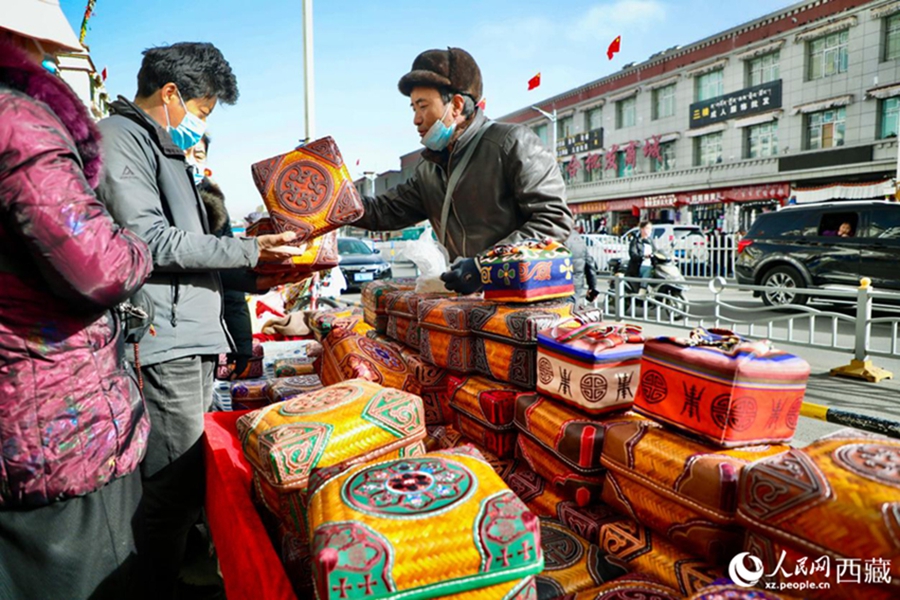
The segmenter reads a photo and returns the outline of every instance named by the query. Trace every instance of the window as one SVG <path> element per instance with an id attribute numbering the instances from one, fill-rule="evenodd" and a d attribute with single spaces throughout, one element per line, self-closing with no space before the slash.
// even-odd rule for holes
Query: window
<path id="1" fill-rule="evenodd" d="M 756 58 L 748 62 L 748 72 L 749 86 L 755 86 L 780 79 L 779 65 L 780 59 L 780 52 L 776 51 Z"/>
<path id="2" fill-rule="evenodd" d="M 747 137 L 748 141 L 748 158 L 758 158 L 776 156 L 778 152 L 777 132 L 778 126 L 778 121 L 771 121 L 759 125 L 748 127 Z"/>
<path id="3" fill-rule="evenodd" d="M 570 116 L 557 120 L 557 130 L 558 140 L 561 141 L 567 137 L 573 136 L 575 132 L 574 129 L 574 116 Z"/>
<path id="4" fill-rule="evenodd" d="M 721 132 L 717 132 L 696 138 L 696 146 L 697 166 L 709 166 L 722 162 L 722 140 L 723 136 Z"/>
<path id="5" fill-rule="evenodd" d="M 874 209 L 871 214 L 868 235 L 868 237 L 886 239 L 900 239 L 900 210 L 895 206 L 878 208 Z"/>
<path id="6" fill-rule="evenodd" d="M 616 103 L 617 119 L 617 128 L 619 129 L 634 126 L 636 122 L 636 97 L 632 97 L 620 101 Z"/>
<path id="7" fill-rule="evenodd" d="M 373 254 L 372 249 L 366 244 L 358 239 L 348 238 L 340 238 L 338 241 L 338 251 L 340 255 L 369 255 Z"/>
<path id="8" fill-rule="evenodd" d="M 675 84 L 653 90 L 653 118 L 654 120 L 672 116 L 675 114 Z"/>
<path id="9" fill-rule="evenodd" d="M 840 107 L 807 115 L 807 150 L 823 149 L 842 146 L 844 142 L 845 120 L 846 107 Z"/>
<path id="10" fill-rule="evenodd" d="M 809 42 L 809 70 L 808 79 L 813 80 L 829 76 L 847 71 L 848 57 L 848 48 L 849 30 L 842 30 L 822 37 Z"/>
<path id="11" fill-rule="evenodd" d="M 884 55 L 884 60 L 892 60 L 900 58 L 900 14 L 896 14 L 889 17 L 885 20 L 885 32 Z"/>
<path id="12" fill-rule="evenodd" d="M 603 169 L 601 164 L 594 169 L 590 171 L 585 170 L 587 181 L 594 182 L 598 182 L 602 180 Z"/>
<path id="13" fill-rule="evenodd" d="M 594 108 L 596 109 L 589 110 L 586 114 L 586 119 L 587 131 L 596 130 L 602 127 L 602 108 Z"/>
<path id="14" fill-rule="evenodd" d="M 560 167 L 565 185 L 570 185 L 580 183 L 584 181 L 584 176 L 583 161 L 581 166 L 573 178 L 569 172 L 569 166 L 572 161 L 567 161 L 560 164 Z"/>
<path id="15" fill-rule="evenodd" d="M 651 172 L 663 172 L 673 170 L 675 169 L 675 142 L 669 142 L 660 144 L 660 161 L 652 160 L 651 163 Z"/>
<path id="16" fill-rule="evenodd" d="M 724 95 L 724 83 L 723 70 L 719 69 L 697 77 L 696 82 L 696 97 L 697 101 L 702 101 Z"/>
<path id="17" fill-rule="evenodd" d="M 753 239 L 770 239 L 782 237 L 803 237 L 816 235 L 819 220 L 818 215 L 815 211 L 786 210 L 777 212 L 764 213 L 757 218 L 751 226 L 748 236 Z"/>
<path id="18" fill-rule="evenodd" d="M 880 103 L 880 111 L 879 115 L 880 121 L 880 139 L 898 136 L 898 114 L 900 114 L 900 97 L 883 99 Z"/>
<path id="19" fill-rule="evenodd" d="M 624 177 L 632 177 L 634 169 L 633 165 L 626 164 L 626 151 L 619 151 L 617 154 L 617 177 L 621 178 Z"/>
<path id="20" fill-rule="evenodd" d="M 859 220 L 859 214 L 855 212 L 841 212 L 837 213 L 826 213 L 822 215 L 819 225 L 817 229 L 816 235 L 828 237 L 855 237 L 858 230 Z"/>
<path id="21" fill-rule="evenodd" d="M 548 130 L 549 128 L 547 123 L 543 123 L 533 127 L 532 129 L 539 139 L 540 139 L 544 146 L 549 147 L 550 143 L 548 136 Z"/>

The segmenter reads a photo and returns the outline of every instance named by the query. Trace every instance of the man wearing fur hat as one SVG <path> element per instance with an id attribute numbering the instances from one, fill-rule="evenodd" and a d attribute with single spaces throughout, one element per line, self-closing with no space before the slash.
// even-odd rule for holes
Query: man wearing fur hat
<path id="1" fill-rule="evenodd" d="M 459 48 L 426 50 L 414 60 L 411 71 L 401 78 L 398 85 L 400 92 L 409 98 L 414 114 L 414 123 L 424 145 L 423 158 L 410 180 L 374 198 L 364 198 L 365 215 L 356 225 L 366 229 L 380 231 L 401 229 L 428 219 L 454 264 L 442 277 L 448 289 L 461 293 L 474 293 L 482 286 L 474 258 L 497 244 L 517 243 L 527 239 L 551 238 L 569 247 L 575 258 L 575 273 L 583 272 L 584 244 L 573 231 L 574 221 L 565 201 L 565 186 L 554 155 L 529 128 L 521 125 L 491 122 L 477 105 L 482 97 L 482 76 L 478 66 L 470 54 Z"/>

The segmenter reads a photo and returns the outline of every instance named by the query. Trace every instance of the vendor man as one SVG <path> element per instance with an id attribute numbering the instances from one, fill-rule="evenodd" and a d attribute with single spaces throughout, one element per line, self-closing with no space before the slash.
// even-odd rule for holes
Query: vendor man
<path id="1" fill-rule="evenodd" d="M 423 158 L 409 180 L 375 198 L 364 198 L 365 215 L 356 225 L 365 229 L 381 231 L 402 229 L 428 219 L 455 264 L 442 277 L 448 289 L 461 293 L 472 293 L 481 289 L 481 281 L 474 258 L 497 244 L 512 244 L 528 239 L 550 238 L 564 244 L 573 252 L 575 273 L 583 273 L 584 244 L 573 230 L 573 218 L 565 202 L 565 186 L 554 155 L 527 126 L 489 121 L 477 105 L 482 96 L 482 77 L 478 66 L 470 54 L 459 48 L 427 50 L 414 59 L 411 71 L 401 78 L 398 85 L 400 92 L 409 97 L 414 114 L 414 123 L 424 145 Z M 576 286 L 580 288 L 581 278 L 576 278 Z"/>

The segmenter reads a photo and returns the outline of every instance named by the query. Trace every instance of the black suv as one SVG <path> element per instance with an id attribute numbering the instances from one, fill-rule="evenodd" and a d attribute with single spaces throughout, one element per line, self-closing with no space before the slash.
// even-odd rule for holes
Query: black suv
<path id="1" fill-rule="evenodd" d="M 843 286 L 857 288 L 862 277 L 870 278 L 875 289 L 900 290 L 900 203 L 877 200 L 835 201 L 787 207 L 776 212 L 762 214 L 756 220 L 745 237 L 739 241 L 736 271 L 738 283 L 766 286 L 767 290 L 754 294 L 761 295 L 765 305 L 805 304 L 809 296 L 793 291 L 798 288 Z"/>

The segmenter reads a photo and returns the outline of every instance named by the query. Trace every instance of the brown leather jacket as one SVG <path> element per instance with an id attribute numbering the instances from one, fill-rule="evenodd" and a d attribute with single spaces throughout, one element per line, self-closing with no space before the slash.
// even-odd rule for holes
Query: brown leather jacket
<path id="1" fill-rule="evenodd" d="M 569 241 L 575 223 L 565 200 L 565 185 L 553 154 L 528 127 L 520 125 L 494 122 L 482 137 L 455 189 L 448 221 L 447 246 L 451 261 L 460 256 L 470 258 L 500 243 L 513 243 L 528 239 L 550 238 L 567 245 L 576 244 L 577 248 L 570 248 L 577 258 L 583 254 L 581 239 Z M 388 231 L 401 229 L 428 219 L 436 232 L 440 233 L 440 218 L 449 176 L 478 130 L 490 122 L 478 108 L 473 119 L 454 146 L 452 154 L 423 151 L 423 159 L 410 180 L 374 198 L 364 198 L 365 215 L 356 225 L 369 230 Z"/>

